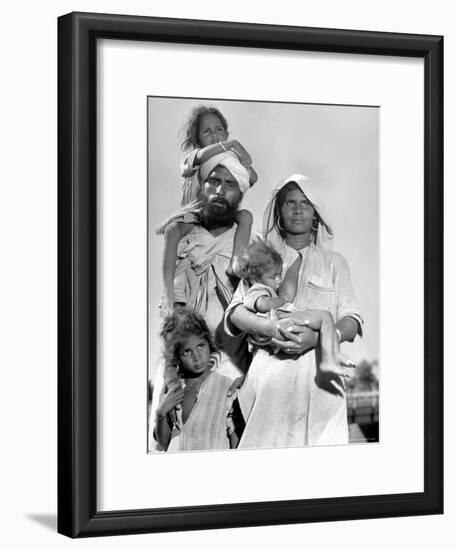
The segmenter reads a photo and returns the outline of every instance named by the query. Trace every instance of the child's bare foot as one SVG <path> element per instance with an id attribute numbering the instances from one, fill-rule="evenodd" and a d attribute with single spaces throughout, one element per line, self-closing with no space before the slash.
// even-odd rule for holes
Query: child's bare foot
<path id="1" fill-rule="evenodd" d="M 343 367 L 354 368 L 356 367 L 356 364 L 349 358 L 338 350 L 338 351 L 335 352 L 335 361 Z"/>
<path id="2" fill-rule="evenodd" d="M 238 256 L 234 256 L 231 261 L 226 271 L 226 274 L 230 277 L 234 276 L 235 277 L 241 277 L 241 274 L 242 266 Z"/>
<path id="3" fill-rule="evenodd" d="M 172 314 L 174 310 L 174 306 L 173 302 L 164 298 L 163 299 L 160 305 L 160 317 L 163 319 Z"/>
<path id="4" fill-rule="evenodd" d="M 325 359 L 321 360 L 319 367 L 320 372 L 324 374 L 333 374 L 345 378 L 349 376 L 347 369 L 337 362 L 334 357 L 333 358 Z"/>

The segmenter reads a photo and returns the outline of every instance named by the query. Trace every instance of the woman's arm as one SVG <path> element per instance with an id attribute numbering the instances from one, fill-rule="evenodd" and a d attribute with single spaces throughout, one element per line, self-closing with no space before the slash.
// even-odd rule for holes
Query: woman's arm
<path id="1" fill-rule="evenodd" d="M 240 304 L 231 313 L 229 319 L 240 331 L 249 334 L 253 334 L 272 337 L 274 344 L 287 353 L 294 354 L 300 354 L 316 346 L 318 339 L 318 334 L 307 327 L 307 323 L 302 319 L 294 316 L 295 312 L 286 314 L 286 317 L 276 322 L 266 318 L 260 317 L 253 313 L 247 310 L 244 306 Z"/>
<path id="2" fill-rule="evenodd" d="M 336 328 L 340 331 L 339 337 L 341 336 L 340 341 L 348 341 L 352 342 L 357 335 L 362 335 L 362 328 L 363 320 L 358 307 L 351 279 L 349 267 L 345 258 L 339 254 L 334 253 L 333 261 L 334 263 L 334 287 L 338 300 L 336 316 L 339 320 L 336 324 Z"/>
<path id="3" fill-rule="evenodd" d="M 229 315 L 229 321 L 241 332 L 249 334 L 264 336 L 275 337 L 279 337 L 279 332 L 275 324 L 272 320 L 265 317 L 260 317 L 247 309 L 240 303 Z"/>

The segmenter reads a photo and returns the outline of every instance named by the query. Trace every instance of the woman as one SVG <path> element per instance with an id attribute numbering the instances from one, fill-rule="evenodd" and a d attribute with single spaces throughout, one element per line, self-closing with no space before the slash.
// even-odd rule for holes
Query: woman
<path id="1" fill-rule="evenodd" d="M 323 309 L 332 312 L 339 341 L 352 341 L 361 331 L 362 320 L 357 308 L 347 263 L 341 255 L 331 251 L 333 233 L 314 183 L 304 176 L 295 174 L 278 184 L 264 215 L 264 237 L 282 256 L 285 270 L 300 256 L 302 257 L 295 300 L 296 313 L 275 323 L 268 319 L 262 319 L 248 311 L 235 296 L 226 313 L 226 324 L 230 332 L 269 335 L 283 335 L 288 341 L 273 340 L 284 351 L 277 356 L 264 349 L 257 349 L 239 396 L 239 400 L 246 424 L 239 448 L 280 447 L 339 444 L 348 443 L 346 400 L 342 381 L 339 377 L 322 375 L 318 370 L 317 335 L 297 325 L 305 319 L 299 312 L 308 309 Z"/>

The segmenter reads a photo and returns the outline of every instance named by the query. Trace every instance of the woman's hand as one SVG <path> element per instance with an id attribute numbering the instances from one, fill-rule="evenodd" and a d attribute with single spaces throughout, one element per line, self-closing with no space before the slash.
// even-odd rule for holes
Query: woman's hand
<path id="1" fill-rule="evenodd" d="M 299 355 L 306 351 L 315 347 L 318 341 L 318 334 L 307 326 L 308 322 L 305 320 L 298 320 L 291 318 L 285 318 L 277 322 L 277 328 L 283 339 L 273 338 L 272 341 L 275 346 L 285 353 L 290 354 Z"/>

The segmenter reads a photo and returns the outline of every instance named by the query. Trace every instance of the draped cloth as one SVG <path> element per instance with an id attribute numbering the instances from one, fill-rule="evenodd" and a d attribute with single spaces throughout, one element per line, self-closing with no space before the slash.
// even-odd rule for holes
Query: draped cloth
<path id="1" fill-rule="evenodd" d="M 201 385 L 196 402 L 190 414 L 185 423 L 181 420 L 181 409 L 178 413 L 179 427 L 174 428 L 171 436 L 171 440 L 167 450 L 170 452 L 175 451 L 229 449 L 229 439 L 227 433 L 227 417 L 236 396 L 228 398 L 227 394 L 233 380 L 213 371 Z"/>
<path id="2" fill-rule="evenodd" d="M 236 225 L 232 227 L 220 235 L 215 237 L 203 227 L 198 225 L 194 227 L 190 233 L 184 237 L 179 245 L 174 287 L 174 293 L 175 301 L 183 303 L 197 311 L 204 316 L 210 329 L 216 330 L 222 316 L 217 316 L 213 308 L 213 302 L 218 300 L 224 311 L 232 298 L 233 290 L 226 273 L 232 254 L 233 241 L 235 233 Z"/>
<path id="3" fill-rule="evenodd" d="M 249 182 L 250 175 L 248 170 L 241 164 L 238 158 L 234 153 L 228 151 L 213 156 L 201 165 L 200 172 L 201 181 L 205 182 L 213 170 L 218 166 L 222 166 L 229 170 L 229 171 L 236 180 L 242 193 L 246 193 L 250 187 Z"/>
<path id="4" fill-rule="evenodd" d="M 318 353 L 313 349 L 299 356 L 282 354 L 274 355 L 263 349 L 257 349 L 244 383 L 239 392 L 239 401 L 246 423 L 245 429 L 238 448 L 250 448 L 299 447 L 307 445 L 331 445 L 348 443 L 348 433 L 346 399 L 333 391 L 333 386 L 318 373 Z M 347 263 L 341 255 L 331 251 L 333 233 L 322 204 L 317 195 L 315 184 L 310 185 L 304 176 L 294 175 L 285 180 L 275 189 L 264 219 L 264 236 L 282 255 L 285 268 L 293 263 L 299 252 L 302 256 L 296 296 L 293 303 L 296 310 L 321 309 L 330 311 L 336 321 L 346 316 L 353 316 L 361 325 L 362 319 L 358 310 Z M 277 191 L 289 181 L 295 181 L 314 206 L 320 217 L 317 237 L 313 243 L 298 252 L 287 245 L 272 222 L 272 215 Z M 226 327 L 233 334 L 239 334 L 229 320 L 230 314 L 238 304 L 235 297 L 226 314 Z"/>

